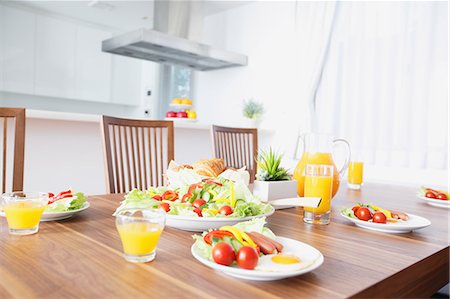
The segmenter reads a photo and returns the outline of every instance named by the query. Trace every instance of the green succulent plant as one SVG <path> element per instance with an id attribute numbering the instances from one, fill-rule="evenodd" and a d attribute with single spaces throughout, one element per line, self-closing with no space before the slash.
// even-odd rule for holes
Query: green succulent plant
<path id="1" fill-rule="evenodd" d="M 269 151 L 262 151 L 259 156 L 257 164 L 258 164 L 258 169 L 256 177 L 258 181 L 277 181 L 290 180 L 291 176 L 289 175 L 288 170 L 280 166 L 282 155 L 277 153 L 270 148 Z"/>
<path id="2" fill-rule="evenodd" d="M 264 113 L 264 108 L 263 104 L 253 99 L 247 99 L 249 100 L 244 100 L 243 107 L 243 113 L 244 117 L 251 119 L 259 119 Z"/>

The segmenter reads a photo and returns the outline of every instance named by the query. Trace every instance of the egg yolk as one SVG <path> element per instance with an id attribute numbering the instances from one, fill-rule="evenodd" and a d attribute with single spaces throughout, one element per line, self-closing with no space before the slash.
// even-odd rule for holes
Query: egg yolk
<path id="1" fill-rule="evenodd" d="M 276 255 L 272 257 L 272 261 L 275 263 L 280 264 L 292 264 L 299 263 L 300 261 L 300 259 L 298 257 L 285 255 Z"/>

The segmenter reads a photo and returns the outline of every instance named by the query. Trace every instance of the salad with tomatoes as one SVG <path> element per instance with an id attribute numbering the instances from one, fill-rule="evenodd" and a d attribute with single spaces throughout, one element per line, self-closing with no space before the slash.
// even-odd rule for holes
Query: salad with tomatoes
<path id="1" fill-rule="evenodd" d="M 418 193 L 418 196 L 432 199 L 443 200 L 450 200 L 450 194 L 442 190 L 433 189 L 431 188 L 421 187 L 421 188 Z"/>
<path id="2" fill-rule="evenodd" d="M 265 218 L 258 218 L 248 221 L 239 223 L 233 226 L 224 226 L 219 229 L 207 231 L 200 235 L 193 235 L 195 242 L 194 246 L 196 246 L 202 258 L 209 260 L 221 265 L 228 266 L 237 266 L 243 269 L 251 270 L 258 269 L 260 259 L 264 259 L 264 256 L 274 256 L 280 254 L 283 250 L 283 245 L 276 241 L 276 236 L 270 229 L 264 226 L 265 222 Z"/>
<path id="3" fill-rule="evenodd" d="M 169 215 L 174 215 L 196 217 L 223 217 L 238 218 L 263 215 L 271 212 L 273 208 L 270 204 L 262 203 L 259 199 L 254 197 L 250 191 L 244 183 L 240 181 L 235 182 L 225 178 L 219 177 L 212 179 L 204 179 L 194 183 L 179 184 L 178 186 L 173 186 L 152 187 L 147 190 L 143 191 L 135 189 L 128 193 L 114 214 L 115 215 L 122 210 L 126 209 L 147 208 L 158 208 L 162 209 Z"/>
<path id="4" fill-rule="evenodd" d="M 70 189 L 67 190 L 62 191 L 55 195 L 54 193 L 49 192 L 48 195 L 49 199 L 48 204 L 44 212 L 61 212 L 72 211 L 77 210 L 82 208 L 86 202 L 86 198 L 83 192 L 75 192 Z"/>
<path id="5" fill-rule="evenodd" d="M 407 221 L 409 218 L 407 214 L 401 212 L 384 209 L 378 206 L 371 204 L 363 204 L 359 203 L 361 204 L 357 204 L 351 208 L 345 208 L 341 209 L 341 214 L 347 217 L 375 223 L 385 224 L 389 222 L 394 223 L 400 221 Z"/>

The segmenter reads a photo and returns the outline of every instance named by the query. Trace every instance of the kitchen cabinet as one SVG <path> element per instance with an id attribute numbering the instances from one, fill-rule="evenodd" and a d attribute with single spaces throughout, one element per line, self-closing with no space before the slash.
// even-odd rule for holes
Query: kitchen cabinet
<path id="1" fill-rule="evenodd" d="M 111 33 L 96 29 L 82 26 L 78 26 L 76 37 L 76 67 L 75 71 L 76 75 L 75 83 L 76 89 L 76 97 L 77 99 L 101 102 L 109 102 L 111 98 L 111 63 L 112 59 L 110 54 L 101 51 L 101 44 L 103 40 L 111 37 Z"/>
<path id="2" fill-rule="evenodd" d="M 36 22 L 36 60 L 35 83 L 35 94 L 56 97 L 75 98 L 75 50 L 76 32 L 77 26 L 72 23 L 63 21 L 50 17 L 38 15 Z"/>
<path id="3" fill-rule="evenodd" d="M 112 85 L 112 102 L 117 104 L 132 105 L 139 105 L 141 101 L 141 74 L 142 70 L 141 68 L 142 64 L 140 60 L 117 55 L 112 55 L 113 62 Z"/>
<path id="4" fill-rule="evenodd" d="M 0 6 L 0 86 L 2 90 L 10 92 L 27 93 L 34 93 L 35 41 L 35 18 L 34 14 L 27 11 L 20 10 L 12 7 Z"/>

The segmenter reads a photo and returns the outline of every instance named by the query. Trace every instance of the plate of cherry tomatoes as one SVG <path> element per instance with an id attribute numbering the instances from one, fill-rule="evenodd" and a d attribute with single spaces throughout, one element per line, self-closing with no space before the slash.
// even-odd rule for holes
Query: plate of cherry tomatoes
<path id="1" fill-rule="evenodd" d="M 442 190 L 435 189 L 423 187 L 418 191 L 417 197 L 424 201 L 428 204 L 433 206 L 450 209 L 450 194 Z"/>
<path id="2" fill-rule="evenodd" d="M 372 204 L 358 204 L 350 208 L 345 208 L 341 209 L 341 215 L 352 222 L 357 226 L 367 229 L 388 233 L 406 233 L 429 226 L 431 223 L 428 219 L 415 215 L 381 208 Z"/>

